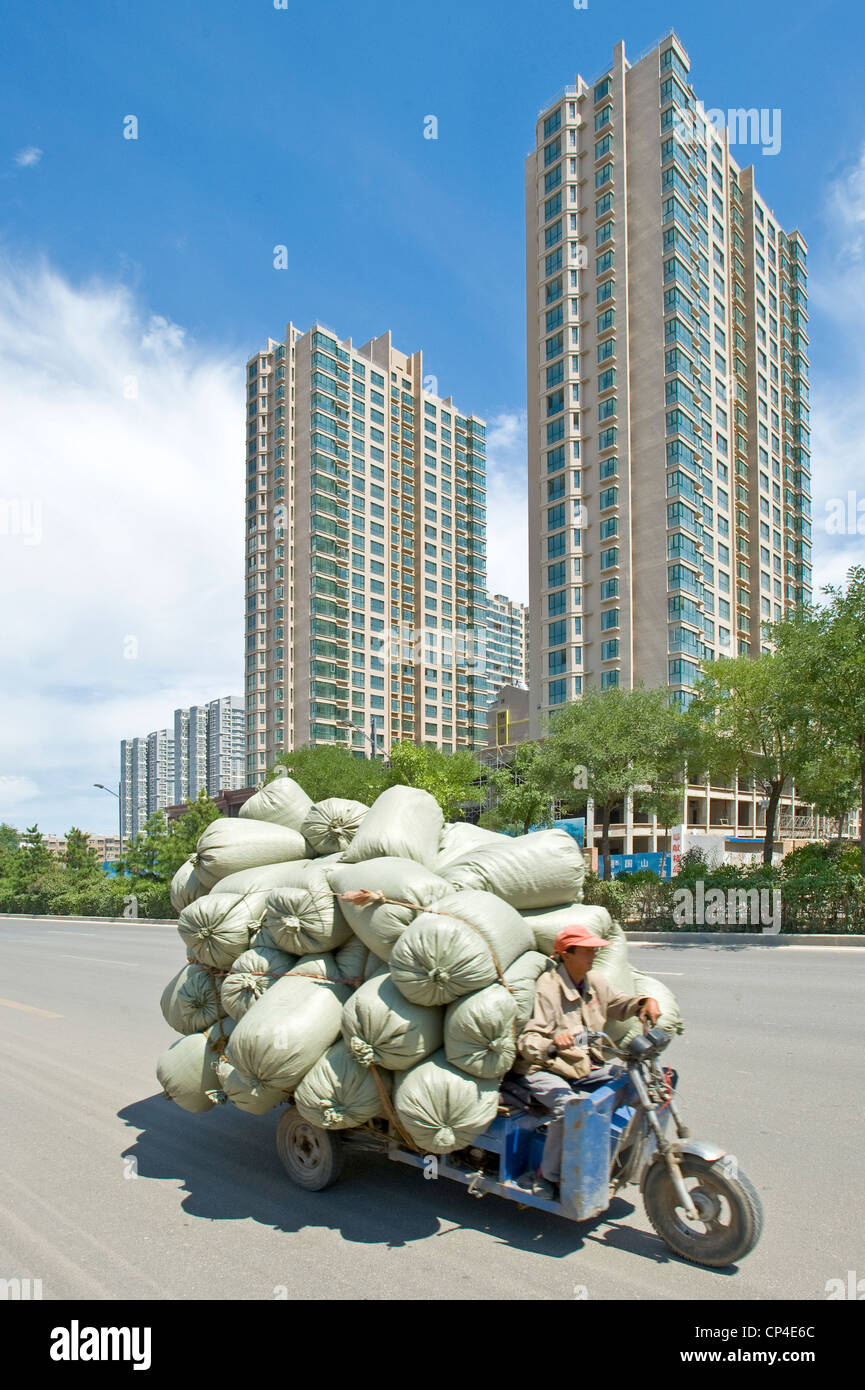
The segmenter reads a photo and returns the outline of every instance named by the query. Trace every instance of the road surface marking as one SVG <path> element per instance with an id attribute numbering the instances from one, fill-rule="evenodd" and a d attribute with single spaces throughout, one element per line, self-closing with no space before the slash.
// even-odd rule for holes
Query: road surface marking
<path id="1" fill-rule="evenodd" d="M 55 958 L 64 959 L 72 959 L 84 963 L 106 963 L 118 965 L 130 968 L 139 968 L 139 963 L 124 961 L 120 961 L 108 958 L 91 957 L 83 955 L 78 956 L 65 954 L 60 954 Z"/>
<path id="2" fill-rule="evenodd" d="M 33 1006 L 27 1004 L 0 998 L 0 1005 L 23 1011 L 37 1014 L 51 1018 L 62 1018 L 61 1014 L 49 1011 Z"/>

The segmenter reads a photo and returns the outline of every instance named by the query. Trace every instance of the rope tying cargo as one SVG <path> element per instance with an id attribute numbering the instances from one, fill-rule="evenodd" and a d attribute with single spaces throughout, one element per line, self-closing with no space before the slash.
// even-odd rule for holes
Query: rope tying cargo
<path id="1" fill-rule="evenodd" d="M 404 1128 L 393 1106 L 390 1095 L 381 1077 L 377 1066 L 373 1063 L 369 1065 L 369 1070 L 378 1091 L 382 1106 L 387 1117 L 404 1146 L 416 1152 L 423 1152 L 413 1141 Z"/>

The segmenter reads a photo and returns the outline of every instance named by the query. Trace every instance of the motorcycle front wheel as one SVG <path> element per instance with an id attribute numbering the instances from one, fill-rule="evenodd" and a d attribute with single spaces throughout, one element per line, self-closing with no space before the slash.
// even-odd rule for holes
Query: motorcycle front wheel
<path id="1" fill-rule="evenodd" d="M 653 1163 L 646 1176 L 643 1195 L 647 1215 L 655 1231 L 673 1251 L 689 1261 L 709 1267 L 724 1267 L 739 1261 L 755 1247 L 762 1229 L 763 1215 L 760 1200 L 753 1186 L 739 1169 L 733 1174 L 718 1163 L 709 1163 L 697 1155 L 681 1154 L 680 1165 L 683 1181 L 699 1214 L 699 1220 L 689 1219 L 681 1205 L 666 1164 L 661 1158 Z"/>

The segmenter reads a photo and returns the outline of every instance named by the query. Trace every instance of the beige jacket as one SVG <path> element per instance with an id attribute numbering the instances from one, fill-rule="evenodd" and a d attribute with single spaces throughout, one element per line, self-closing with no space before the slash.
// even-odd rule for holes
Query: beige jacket
<path id="1" fill-rule="evenodd" d="M 570 1080 L 582 1078 L 596 1065 L 604 1064 L 600 1050 L 581 1047 L 560 1050 L 556 1056 L 550 1057 L 548 1050 L 555 1036 L 566 1031 L 576 1036 L 585 1030 L 604 1032 L 608 1018 L 621 1021 L 636 1015 L 650 996 L 629 996 L 614 990 L 601 971 L 589 971 L 580 988 L 570 979 L 564 964 L 540 976 L 536 989 L 533 1013 L 518 1039 L 518 1057 L 513 1070 L 524 1075 L 543 1069 Z"/>

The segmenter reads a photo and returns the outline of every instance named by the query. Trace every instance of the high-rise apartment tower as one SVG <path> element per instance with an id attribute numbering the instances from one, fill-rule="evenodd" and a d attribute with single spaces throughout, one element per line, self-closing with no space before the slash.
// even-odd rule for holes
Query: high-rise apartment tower
<path id="1" fill-rule="evenodd" d="M 407 356 L 393 347 L 389 332 L 357 348 L 317 323 L 305 334 L 289 323 L 284 342 L 272 340 L 247 365 L 246 779 L 258 783 L 281 751 L 310 744 L 343 744 L 359 754 L 386 753 L 393 742 L 406 739 L 451 749 L 484 744 L 488 690 L 481 663 L 486 597 L 485 425 L 436 393 L 434 378 L 424 378 L 421 352 Z"/>
<path id="2" fill-rule="evenodd" d="M 731 133 L 759 141 L 765 128 L 759 112 L 707 113 L 690 86 L 688 54 L 674 33 L 632 66 L 618 44 L 611 68 L 590 84 L 581 77 L 541 112 L 526 169 L 531 698 L 532 732 L 537 735 L 543 713 L 578 697 L 587 682 L 602 686 L 669 685 L 680 703 L 687 706 L 703 660 L 762 651 L 762 626 L 811 596 L 810 493 L 806 244 L 798 231 L 785 232 L 755 186 L 754 167 L 741 168 L 730 155 Z"/>

